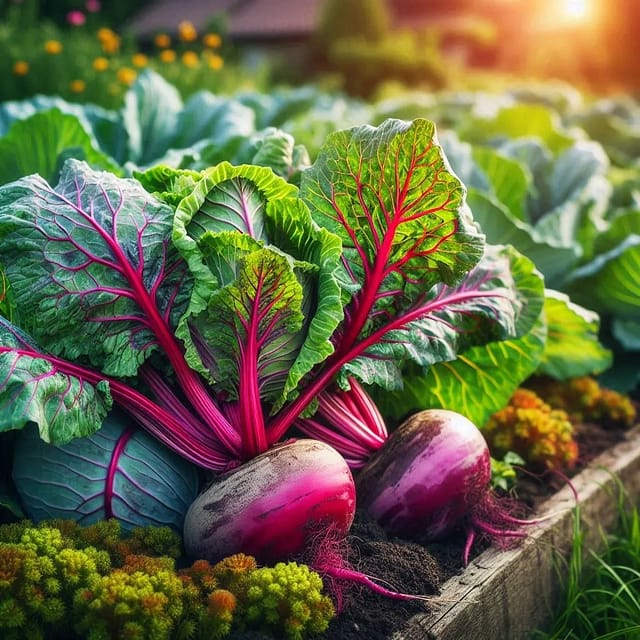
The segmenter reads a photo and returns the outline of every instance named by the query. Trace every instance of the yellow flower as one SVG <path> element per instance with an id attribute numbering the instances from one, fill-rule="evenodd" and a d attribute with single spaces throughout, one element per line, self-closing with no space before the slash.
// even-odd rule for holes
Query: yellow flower
<path id="1" fill-rule="evenodd" d="M 146 55 L 142 53 L 137 53 L 132 56 L 132 63 L 135 67 L 142 68 L 148 65 L 148 59 Z"/>
<path id="2" fill-rule="evenodd" d="M 101 56 L 94 59 L 92 65 L 94 70 L 100 72 L 107 70 L 110 64 L 107 58 Z"/>
<path id="3" fill-rule="evenodd" d="M 154 38 L 154 43 L 157 48 L 161 49 L 165 49 L 171 46 L 171 39 L 169 35 L 165 33 L 158 33 Z"/>
<path id="4" fill-rule="evenodd" d="M 44 44 L 44 49 L 46 53 L 52 55 L 56 55 L 62 52 L 63 46 L 59 41 L 55 40 L 47 40 Z"/>
<path id="5" fill-rule="evenodd" d="M 181 21 L 178 26 L 178 37 L 184 42 L 192 42 L 196 40 L 198 36 L 197 31 L 193 24 L 189 21 Z"/>
<path id="6" fill-rule="evenodd" d="M 13 66 L 13 71 L 14 75 L 21 76 L 26 75 L 29 71 L 29 65 L 26 61 L 20 60 L 15 62 Z"/>
<path id="7" fill-rule="evenodd" d="M 192 68 L 198 66 L 200 60 L 198 54 L 193 51 L 185 51 L 182 55 L 182 63 L 186 66 Z"/>
<path id="8" fill-rule="evenodd" d="M 214 49 L 220 47 L 222 42 L 221 38 L 218 34 L 214 33 L 208 33 L 203 36 L 202 40 L 205 47 Z"/>
<path id="9" fill-rule="evenodd" d="M 176 59 L 176 52 L 170 49 L 166 49 L 161 51 L 159 55 L 160 60 L 165 63 L 173 63 Z"/>
<path id="10" fill-rule="evenodd" d="M 70 84 L 70 90 L 75 93 L 80 93 L 84 92 L 86 88 L 86 84 L 83 80 L 77 79 L 73 80 Z"/>
<path id="11" fill-rule="evenodd" d="M 224 63 L 222 57 L 216 54 L 212 54 L 207 57 L 207 63 L 210 69 L 217 71 L 222 68 Z"/>
<path id="12" fill-rule="evenodd" d="M 123 67 L 118 70 L 117 74 L 117 78 L 119 82 L 123 84 L 128 86 L 132 84 L 135 80 L 137 76 L 137 72 L 133 69 L 127 67 Z"/>

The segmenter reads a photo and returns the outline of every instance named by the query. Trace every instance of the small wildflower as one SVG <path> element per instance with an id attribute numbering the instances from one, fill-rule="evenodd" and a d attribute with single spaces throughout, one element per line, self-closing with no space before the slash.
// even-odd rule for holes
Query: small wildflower
<path id="1" fill-rule="evenodd" d="M 81 26 L 85 24 L 86 20 L 86 16 L 82 11 L 76 10 L 72 10 L 67 13 L 66 19 L 68 23 L 72 26 Z"/>
<path id="2" fill-rule="evenodd" d="M 80 93 L 84 92 L 86 88 L 86 84 L 83 80 L 77 79 L 73 80 L 70 84 L 70 90 L 74 93 Z"/>
<path id="3" fill-rule="evenodd" d="M 123 67 L 118 70 L 117 74 L 117 78 L 119 82 L 123 84 L 128 86 L 132 84 L 135 80 L 137 76 L 137 72 L 133 69 L 127 67 Z"/>
<path id="4" fill-rule="evenodd" d="M 194 26 L 192 22 L 186 20 L 179 23 L 178 28 L 178 36 L 181 41 L 186 42 L 194 42 L 198 37 L 196 28 Z"/>
<path id="5" fill-rule="evenodd" d="M 166 49 L 161 51 L 159 55 L 160 60 L 164 63 L 171 63 L 175 62 L 177 56 L 175 51 L 170 49 Z"/>
<path id="6" fill-rule="evenodd" d="M 92 13 L 96 13 L 100 11 L 102 7 L 101 8 L 101 4 L 100 0 L 86 0 L 85 7 L 88 12 Z"/>
<path id="7" fill-rule="evenodd" d="M 145 54 L 141 53 L 137 53 L 132 56 L 132 63 L 135 67 L 142 68 L 147 66 L 148 62 L 148 58 Z"/>
<path id="8" fill-rule="evenodd" d="M 171 46 L 171 39 L 169 35 L 165 33 L 158 33 L 154 38 L 154 44 L 157 48 L 162 49 L 166 49 Z"/>
<path id="9" fill-rule="evenodd" d="M 186 66 L 192 68 L 198 66 L 200 60 L 198 54 L 193 51 L 185 51 L 182 55 L 182 63 Z"/>
<path id="10" fill-rule="evenodd" d="M 111 29 L 104 27 L 97 31 L 97 37 L 101 45 L 101 47 L 104 53 L 111 54 L 117 53 L 120 47 L 120 37 Z"/>
<path id="11" fill-rule="evenodd" d="M 92 66 L 95 71 L 101 72 L 106 71 L 109 67 L 109 60 L 106 58 L 101 56 L 94 59 L 92 63 Z"/>
<path id="12" fill-rule="evenodd" d="M 222 42 L 221 38 L 218 34 L 214 33 L 208 33 L 203 36 L 202 41 L 204 46 L 208 48 L 214 49 L 220 47 Z"/>
<path id="13" fill-rule="evenodd" d="M 98 29 L 97 34 L 96 32 L 97 39 L 101 42 L 112 39 L 114 37 L 118 37 L 112 29 L 105 27 L 101 27 L 103 28 Z"/>
<path id="14" fill-rule="evenodd" d="M 23 60 L 19 60 L 14 63 L 13 67 L 13 71 L 14 75 L 20 76 L 24 76 L 28 74 L 29 70 L 29 64 Z"/>
<path id="15" fill-rule="evenodd" d="M 224 63 L 222 57 L 216 54 L 212 54 L 207 57 L 207 63 L 210 69 L 217 71 L 222 69 Z"/>
<path id="16" fill-rule="evenodd" d="M 47 54 L 52 55 L 56 55 L 61 53 L 63 48 L 62 44 L 56 40 L 47 40 L 44 44 L 44 49 Z"/>

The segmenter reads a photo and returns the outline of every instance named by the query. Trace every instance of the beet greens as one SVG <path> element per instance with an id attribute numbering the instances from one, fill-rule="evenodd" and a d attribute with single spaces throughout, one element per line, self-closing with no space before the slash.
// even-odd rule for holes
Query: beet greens
<path id="1" fill-rule="evenodd" d="M 405 363 L 423 367 L 454 358 L 463 349 L 521 335 L 529 331 L 542 306 L 542 281 L 530 261 L 508 247 L 486 247 L 466 205 L 464 187 L 448 167 L 430 122 L 389 120 L 379 127 L 361 126 L 330 135 L 315 163 L 302 173 L 299 190 L 264 167 L 223 163 L 199 173 L 159 167 L 126 179 L 91 170 L 83 161 L 67 160 L 55 188 L 33 175 L 0 188 L 0 258 L 17 316 L 0 323 L 0 428 L 8 431 L 36 421 L 42 438 L 57 444 L 96 431 L 115 402 L 163 442 L 203 468 L 223 470 L 266 451 L 285 436 L 300 415 L 313 413 L 318 395 L 333 382 L 347 387 L 349 377 L 388 389 L 401 387 Z"/>

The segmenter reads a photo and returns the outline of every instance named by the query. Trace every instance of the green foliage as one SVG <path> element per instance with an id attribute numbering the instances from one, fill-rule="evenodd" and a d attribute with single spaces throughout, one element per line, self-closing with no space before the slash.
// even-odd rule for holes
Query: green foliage
<path id="1" fill-rule="evenodd" d="M 352 95 L 370 97 L 382 82 L 396 81 L 409 86 L 420 86 L 424 88 L 439 89 L 445 86 L 451 72 L 451 63 L 446 64 L 435 41 L 424 41 L 411 31 L 389 34 L 377 41 L 371 41 L 361 37 L 345 37 L 335 42 L 328 55 L 330 67 L 344 76 L 344 89 Z"/>
<path id="2" fill-rule="evenodd" d="M 322 593 L 322 580 L 318 574 L 310 570 L 307 566 L 290 562 L 277 564 L 273 567 L 259 568 L 247 574 L 239 600 L 239 608 L 238 613 L 246 626 L 275 631 L 281 629 L 287 639 L 299 640 L 310 633 L 317 633 L 326 630 L 329 622 L 334 615 L 334 609 L 331 599 Z"/>
<path id="3" fill-rule="evenodd" d="M 507 451 L 501 459 L 491 458 L 491 486 L 500 490 L 506 493 L 515 486 L 517 479 L 517 472 L 514 466 L 521 466 L 525 464 L 525 460 L 520 456 L 512 451 Z"/>
<path id="4" fill-rule="evenodd" d="M 528 465 L 534 468 L 552 468 L 565 469 L 573 467 L 578 455 L 578 446 L 573 437 L 573 425 L 565 411 L 552 408 L 531 390 L 520 388 L 515 391 L 506 407 L 493 414 L 482 429 L 493 455 L 501 456 L 511 451 L 522 457 Z"/>
<path id="5" fill-rule="evenodd" d="M 337 42 L 345 38 L 357 37 L 372 43 L 379 41 L 388 33 L 390 26 L 390 20 L 384 0 L 350 0 L 346 3 L 342 0 L 327 0 L 324 4 L 316 36 L 321 45 L 329 49 Z"/>
<path id="6" fill-rule="evenodd" d="M 115 520 L 103 521 L 84 528 L 69 520 L 46 521 L 36 526 L 24 520 L 0 526 L 0 635 L 8 640 L 36 639 L 59 640 L 118 640 L 124 638 L 140 640 L 165 640 L 184 638 L 216 640 L 229 634 L 232 629 L 254 628 L 294 640 L 325 630 L 334 613 L 332 600 L 324 593 L 321 577 L 304 565 L 281 563 L 273 567 L 258 568 L 253 557 L 240 554 L 225 559 L 214 565 L 202 559 L 182 569 L 176 569 L 176 559 L 180 552 L 180 539 L 167 527 L 138 528 L 130 535 L 122 537 L 119 523 Z"/>
<path id="7" fill-rule="evenodd" d="M 95 576 L 86 584 L 86 588 L 77 590 L 73 601 L 74 629 L 76 633 L 91 640 L 108 640 L 112 638 L 133 638 L 155 640 L 171 637 L 171 632 L 180 618 L 183 610 L 182 598 L 184 589 L 180 578 L 171 570 L 155 570 L 152 574 L 138 570 L 130 572 L 123 568 L 102 576 Z"/>

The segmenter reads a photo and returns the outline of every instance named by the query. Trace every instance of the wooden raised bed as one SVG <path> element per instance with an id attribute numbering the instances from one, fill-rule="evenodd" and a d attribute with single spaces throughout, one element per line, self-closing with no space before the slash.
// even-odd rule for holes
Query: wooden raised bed
<path id="1" fill-rule="evenodd" d="M 560 557 L 568 558 L 572 545 L 575 498 L 569 487 L 566 486 L 539 507 L 539 516 L 551 516 L 535 528 L 528 539 L 517 549 L 506 551 L 488 549 L 471 562 L 464 572 L 450 579 L 443 585 L 439 602 L 432 607 L 432 613 L 415 615 L 404 630 L 393 635 L 392 640 L 527 640 L 533 630 L 544 627 L 550 620 L 559 595 Z M 634 428 L 626 440 L 603 453 L 572 480 L 579 497 L 585 550 L 601 548 L 604 534 L 614 528 L 618 515 L 619 481 L 623 484 L 629 499 L 640 503 L 640 428 Z"/>

